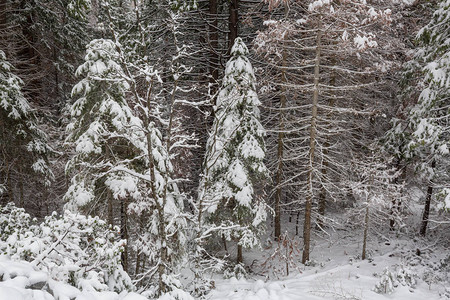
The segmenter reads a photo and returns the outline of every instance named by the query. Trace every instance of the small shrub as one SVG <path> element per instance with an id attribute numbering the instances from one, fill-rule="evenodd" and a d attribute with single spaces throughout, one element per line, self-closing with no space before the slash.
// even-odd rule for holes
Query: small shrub
<path id="1" fill-rule="evenodd" d="M 391 294 L 394 290 L 394 289 L 397 285 L 396 279 L 393 273 L 386 267 L 384 270 L 380 280 L 375 286 L 374 291 L 381 294 Z"/>

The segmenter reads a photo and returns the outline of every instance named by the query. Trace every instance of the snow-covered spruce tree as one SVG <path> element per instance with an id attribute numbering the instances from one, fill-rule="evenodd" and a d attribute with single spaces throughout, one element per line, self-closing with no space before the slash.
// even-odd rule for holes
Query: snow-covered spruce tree
<path id="1" fill-rule="evenodd" d="M 450 141 L 450 48 L 449 42 L 450 36 L 450 1 L 444 0 L 439 2 L 438 7 L 435 11 L 429 24 L 422 29 L 418 34 L 421 48 L 415 59 L 421 64 L 424 77 L 419 86 L 423 89 L 419 97 L 418 103 L 412 108 L 409 119 L 411 131 L 411 140 L 408 145 L 408 149 L 420 157 L 418 168 L 428 183 L 426 201 L 421 224 L 420 234 L 425 235 L 429 216 L 431 199 L 434 189 L 441 190 L 449 187 L 450 175 L 448 171 L 450 167 L 449 159 Z"/>
<path id="2" fill-rule="evenodd" d="M 450 179 L 448 174 L 449 164 L 450 118 L 450 46 L 448 42 L 450 35 L 450 2 L 445 0 L 439 2 L 430 22 L 420 30 L 417 36 L 418 44 L 414 57 L 406 65 L 404 98 L 418 98 L 416 105 L 404 108 L 407 116 L 406 120 L 395 119 L 393 128 L 386 135 L 386 147 L 397 156 L 414 163 L 419 180 L 426 188 L 426 195 L 425 204 L 420 231 L 420 235 L 425 235 L 430 212 L 431 201 L 434 195 L 444 200 L 440 206 L 444 208 L 448 195 L 447 191 Z M 421 75 L 417 80 L 417 74 Z"/>
<path id="3" fill-rule="evenodd" d="M 396 279 L 394 274 L 386 267 L 383 272 L 381 276 L 380 280 L 375 286 L 373 290 L 378 293 L 383 294 L 390 294 L 394 291 L 395 287 L 397 287 L 398 283 Z"/>
<path id="4" fill-rule="evenodd" d="M 221 90 L 218 95 L 215 110 L 215 118 L 207 144 L 203 170 L 203 177 L 200 186 L 198 205 L 199 214 L 204 214 L 207 226 L 222 227 L 217 233 L 225 240 L 232 240 L 237 242 L 237 263 L 243 263 L 242 249 L 255 247 L 259 243 L 258 236 L 263 228 L 266 217 L 265 203 L 258 195 L 258 189 L 268 173 L 263 161 L 265 154 L 264 138 L 265 132 L 259 120 L 259 108 L 260 103 L 255 88 L 255 78 L 251 64 L 247 57 L 248 50 L 242 39 L 237 38 L 231 50 L 231 59 L 227 62 Z"/>
<path id="5" fill-rule="evenodd" d="M 77 69 L 77 74 L 85 76 L 73 89 L 73 94 L 79 96 L 76 102 L 72 105 L 71 112 L 72 121 L 68 126 L 68 140 L 74 143 L 76 153 L 67 165 L 67 171 L 75 174 L 72 178 L 70 186 L 66 194 L 67 203 L 66 207 L 74 211 L 83 206 L 85 212 L 92 213 L 95 206 L 97 214 L 108 219 L 109 224 L 114 224 L 113 210 L 116 202 L 120 204 L 121 217 L 120 221 L 122 238 L 127 241 L 127 206 L 131 199 L 135 200 L 141 197 L 136 177 L 129 175 L 129 170 L 135 170 L 143 167 L 142 158 L 135 156 L 143 147 L 144 136 L 142 132 L 136 131 L 134 127 L 141 127 L 141 121 L 133 115 L 126 101 L 126 92 L 129 87 L 122 69 L 117 62 L 118 54 L 112 41 L 108 40 L 94 40 L 87 47 L 85 62 Z M 124 266 L 127 270 L 127 252 L 122 257 Z M 111 172 L 113 168 L 121 168 L 124 170 Z"/>
<path id="6" fill-rule="evenodd" d="M 181 62 L 186 55 L 186 46 L 177 42 L 179 14 L 164 10 L 165 6 L 159 6 L 161 13 L 157 19 L 148 17 L 155 12 L 144 3 L 132 1 L 136 8 L 130 11 L 131 3 L 122 6 L 115 2 L 102 1 L 99 8 L 106 35 L 112 39 L 95 40 L 91 44 L 92 59 L 79 68 L 89 75 L 74 88 L 85 93 L 73 106 L 73 128 L 86 122 L 75 141 L 79 144 L 80 159 L 88 158 L 88 162 L 77 163 L 76 156 L 71 164 L 86 169 L 80 185 L 76 182 L 67 195 L 73 199 L 79 194 L 81 200 L 88 198 L 92 207 L 104 196 L 98 188 L 102 187 L 123 203 L 120 214 L 127 220 L 121 224 L 129 224 L 128 243 L 134 251 L 129 266 L 134 266 L 136 282 L 140 288 L 148 290 L 152 297 L 168 293 L 182 293 L 179 289 L 180 283 L 175 276 L 182 266 L 181 262 L 184 256 L 186 217 L 183 212 L 184 198 L 177 185 L 177 179 L 172 179 L 176 171 L 172 162 L 181 149 L 185 149 L 191 137 L 180 131 L 180 106 L 190 102 L 180 97 L 187 89 L 181 83 L 181 79 L 188 70 Z M 156 27 L 167 33 L 173 45 L 159 39 L 154 40 L 152 34 Z M 108 104 L 101 110 L 88 105 L 87 95 L 92 95 L 92 105 L 97 105 L 97 101 L 109 102 L 113 109 L 108 110 Z M 77 105 L 86 104 L 87 115 L 82 122 L 83 114 L 77 115 Z M 165 59 L 159 58 L 164 45 Z M 91 88 L 89 82 L 95 82 L 96 89 Z M 90 153 L 91 157 L 84 155 L 82 151 Z M 112 125 L 111 120 L 118 122 Z M 89 186 L 84 185 L 87 179 Z"/>
<path id="7" fill-rule="evenodd" d="M 48 146 L 45 133 L 39 129 L 34 112 L 29 103 L 22 94 L 21 87 L 23 83 L 21 79 L 13 74 L 13 67 L 7 60 L 4 52 L 0 50 L 0 150 L 1 154 L 0 159 L 0 198 L 3 204 L 9 201 L 13 202 L 17 199 L 20 206 L 24 207 L 24 186 L 37 182 L 37 186 L 43 187 L 50 185 L 53 175 L 48 164 L 48 156 L 52 150 Z"/>

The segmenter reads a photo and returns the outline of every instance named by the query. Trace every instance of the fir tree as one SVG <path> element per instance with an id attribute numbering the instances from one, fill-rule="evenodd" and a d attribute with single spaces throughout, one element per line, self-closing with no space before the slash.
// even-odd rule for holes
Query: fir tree
<path id="1" fill-rule="evenodd" d="M 404 77 L 404 98 L 418 98 L 416 105 L 404 108 L 407 117 L 403 120 L 394 118 L 394 126 L 386 135 L 385 147 L 401 160 L 412 162 L 416 169 L 416 173 L 426 187 L 426 197 L 420 233 L 425 236 L 430 210 L 431 201 L 434 194 L 438 194 L 444 200 L 440 207 L 446 207 L 448 180 L 448 163 L 450 132 L 450 110 L 448 104 L 450 97 L 449 89 L 450 77 L 450 48 L 448 42 L 450 35 L 450 10 L 448 1 L 441 1 L 428 24 L 420 30 L 417 36 L 418 43 L 414 56 L 406 65 L 406 71 Z M 420 74 L 418 80 L 416 74 Z"/>
<path id="2" fill-rule="evenodd" d="M 223 224 L 229 228 L 219 231 L 226 240 L 235 240 L 238 245 L 237 263 L 242 263 L 242 248 L 251 248 L 258 244 L 258 235 L 266 217 L 264 202 L 257 197 L 257 182 L 269 175 L 263 161 L 265 154 L 264 139 L 265 131 L 259 120 L 259 108 L 260 103 L 255 88 L 255 78 L 251 64 L 247 57 L 249 53 L 241 38 L 237 38 L 231 52 L 231 57 L 226 66 L 222 87 L 218 95 L 215 110 L 215 120 L 207 144 L 202 182 L 200 188 L 200 211 L 204 210 L 208 213 L 206 217 L 208 222 L 217 226 Z"/>
<path id="3" fill-rule="evenodd" d="M 0 196 L 6 200 L 2 202 L 15 201 L 14 194 L 17 185 L 19 190 L 19 202 L 20 206 L 24 207 L 24 185 L 29 175 L 37 175 L 38 179 L 32 178 L 31 182 L 37 182 L 38 186 L 49 186 L 53 178 L 53 174 L 48 165 L 48 156 L 51 152 L 51 148 L 48 146 L 45 133 L 38 126 L 36 117 L 32 108 L 29 103 L 22 94 L 21 88 L 23 84 L 22 80 L 13 73 L 13 67 L 6 59 L 5 53 L 0 50 L 0 150 L 2 154 L 0 158 Z"/>

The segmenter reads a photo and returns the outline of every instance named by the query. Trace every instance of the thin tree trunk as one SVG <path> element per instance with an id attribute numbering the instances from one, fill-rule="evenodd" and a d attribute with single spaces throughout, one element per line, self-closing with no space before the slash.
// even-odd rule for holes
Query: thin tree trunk
<path id="1" fill-rule="evenodd" d="M 287 54 L 285 50 L 283 50 L 283 54 L 281 79 L 283 84 L 281 88 L 282 92 L 280 96 L 280 109 L 279 126 L 278 141 L 277 158 L 278 162 L 276 175 L 276 179 L 275 210 L 275 219 L 274 230 L 275 240 L 279 240 L 281 233 L 281 201 L 282 195 L 283 165 L 284 139 L 285 135 L 284 112 L 286 105 L 286 85 L 287 81 L 286 72 L 286 66 Z"/>
<path id="2" fill-rule="evenodd" d="M 7 167 L 7 171 L 6 169 L 7 175 L 7 180 L 8 194 L 9 198 L 8 201 L 10 202 L 14 202 L 13 184 L 11 176 L 12 168 L 11 164 L 8 164 Z"/>
<path id="3" fill-rule="evenodd" d="M 19 207 L 24 208 L 24 186 L 23 169 L 21 164 L 19 164 L 18 184 L 19 192 Z"/>
<path id="4" fill-rule="evenodd" d="M 224 248 L 226 255 L 228 255 L 227 245 L 225 235 L 222 234 L 222 240 Z"/>
<path id="5" fill-rule="evenodd" d="M 210 78 L 210 83 L 212 87 L 212 95 L 216 92 L 218 88 L 219 70 L 219 64 L 218 41 L 218 18 L 217 20 L 218 12 L 218 7 L 217 0 L 209 0 L 209 18 L 211 18 L 209 21 L 208 31 L 209 31 L 210 56 L 209 68 Z M 216 105 L 216 97 L 213 97 L 212 102 L 213 105 Z M 214 110 L 212 110 L 212 115 L 214 114 Z"/>
<path id="6" fill-rule="evenodd" d="M 238 243 L 237 248 L 237 262 L 238 264 L 243 262 L 243 252 L 242 245 L 239 245 Z"/>
<path id="7" fill-rule="evenodd" d="M 427 228 L 429 217 L 431 202 L 433 192 L 433 188 L 431 184 L 431 182 L 427 189 L 426 199 L 425 204 L 420 231 L 420 235 L 425 236 Z M 432 169 L 436 168 L 435 167 L 435 160 L 433 160 L 431 166 Z"/>
<path id="8" fill-rule="evenodd" d="M 141 258 L 141 256 L 138 249 L 136 252 L 136 262 L 135 271 L 135 275 L 139 274 L 140 270 Z"/>
<path id="9" fill-rule="evenodd" d="M 232 53 L 231 52 L 231 49 L 234 44 L 235 39 L 238 37 L 238 0 L 230 0 L 229 5 L 229 25 L 228 46 L 228 54 Z"/>
<path id="10" fill-rule="evenodd" d="M 362 260 L 366 259 L 366 251 L 367 239 L 369 223 L 369 205 L 367 204 L 365 213 L 365 217 L 363 239 L 362 256 L 361 255 Z"/>
<path id="11" fill-rule="evenodd" d="M 393 198 L 391 204 L 392 202 L 392 206 L 390 214 L 390 221 L 389 223 L 390 227 L 390 231 L 394 231 L 395 229 L 395 217 L 396 213 L 400 212 L 400 211 L 402 204 L 401 199 L 399 199 Z M 398 173 L 401 169 L 401 161 L 398 157 L 396 165 L 396 170 Z M 399 180 L 399 176 L 397 176 L 394 180 L 393 182 L 395 185 L 398 184 Z M 400 176 L 404 176 L 404 172 L 400 175 Z M 400 152 L 402 151 L 401 149 Z"/>
<path id="12" fill-rule="evenodd" d="M 310 132 L 309 161 L 307 183 L 307 190 L 305 210 L 305 215 L 303 233 L 303 240 L 304 244 L 303 246 L 302 263 L 305 264 L 309 260 L 310 252 L 311 219 L 311 212 L 313 197 L 313 182 L 314 160 L 316 140 L 316 131 L 317 111 L 319 92 L 319 72 L 321 49 L 321 37 L 322 33 L 320 29 L 321 27 L 321 22 L 319 19 L 318 26 L 315 64 L 314 71 L 314 88 L 312 108 L 311 117 Z"/>
<path id="13" fill-rule="evenodd" d="M 112 194 L 109 188 L 107 188 L 107 196 L 108 214 L 108 224 L 112 226 L 113 228 L 114 224 L 113 207 L 113 199 Z"/>
<path id="14" fill-rule="evenodd" d="M 142 264 L 145 265 L 145 259 L 142 258 L 146 256 L 145 255 L 140 253 L 140 249 L 137 249 L 136 254 L 136 262 L 135 275 L 139 274 L 139 273 L 141 269 L 141 262 L 142 260 Z M 143 213 L 142 212 L 139 218 L 140 219 L 139 226 L 139 234 L 141 234 L 143 232 L 144 228 L 143 229 L 145 222 L 146 224 L 146 215 Z M 144 266 L 143 265 L 142 270 L 144 270 Z"/>
<path id="15" fill-rule="evenodd" d="M 112 226 L 114 226 L 113 204 L 113 198 L 111 190 L 107 187 L 106 186 L 107 208 L 107 216 L 108 224 Z M 105 152 L 106 160 L 109 161 L 111 156 L 109 146 L 107 146 L 105 150 Z"/>
<path id="16" fill-rule="evenodd" d="M 321 191 L 319 195 L 318 208 L 319 217 L 318 218 L 318 225 L 322 230 L 324 226 L 324 218 L 326 206 L 326 192 L 327 194 L 325 187 L 322 186 L 322 187 Z M 325 159 L 323 163 L 322 174 L 325 176 L 327 173 L 328 162 Z M 326 150 L 327 143 L 325 143 L 323 152 L 325 156 L 327 153 L 327 148 Z"/>
<path id="17" fill-rule="evenodd" d="M 128 218 L 127 213 L 128 200 L 129 199 L 125 198 L 121 200 L 121 239 L 126 240 L 127 242 L 124 247 L 124 251 L 121 256 L 122 264 L 124 270 L 127 271 L 128 269 L 128 253 L 127 249 L 128 239 L 128 233 L 127 222 Z"/>
<path id="18" fill-rule="evenodd" d="M 322 228 L 324 227 L 324 218 L 326 207 L 326 198 L 327 192 L 324 186 L 322 184 L 322 188 L 319 196 L 318 211 L 319 215 L 318 222 L 319 227 Z M 322 175 L 325 177 L 327 173 L 328 165 L 328 161 L 326 157 L 328 154 L 328 148 L 330 145 L 329 141 L 330 137 L 327 137 L 327 139 L 324 143 L 323 152 L 323 160 Z M 336 86 L 336 73 L 333 69 L 331 72 L 330 85 L 332 87 Z M 330 107 L 334 107 L 335 101 L 334 95 L 332 94 L 328 104 Z M 333 54 L 331 61 L 331 65 L 334 66 L 336 63 L 336 58 Z M 330 115 L 332 112 L 327 113 Z"/>
<path id="19" fill-rule="evenodd" d="M 166 233 L 165 229 L 166 225 L 165 222 L 163 206 L 158 209 L 158 216 L 159 220 L 158 229 L 159 238 L 161 243 L 160 254 L 160 262 L 158 267 L 159 283 L 159 296 L 167 292 L 168 292 L 168 285 L 164 282 L 164 278 L 166 273 L 166 269 L 165 265 L 168 260 L 166 241 Z"/>

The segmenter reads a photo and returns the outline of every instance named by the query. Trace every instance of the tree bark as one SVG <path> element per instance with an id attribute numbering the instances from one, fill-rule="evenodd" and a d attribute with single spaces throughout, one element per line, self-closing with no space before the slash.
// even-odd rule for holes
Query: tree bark
<path id="1" fill-rule="evenodd" d="M 229 25 L 228 46 L 228 54 L 232 53 L 231 52 L 231 49 L 234 44 L 235 39 L 238 37 L 238 0 L 230 0 L 229 7 Z"/>
<path id="2" fill-rule="evenodd" d="M 224 248 L 226 255 L 228 255 L 227 244 L 226 240 L 225 235 L 222 234 L 222 240 Z"/>
<path id="3" fill-rule="evenodd" d="M 316 45 L 316 54 L 314 72 L 314 88 L 312 108 L 311 115 L 310 132 L 309 161 L 307 183 L 307 189 L 308 187 L 306 198 L 305 213 L 303 233 L 303 240 L 304 244 L 303 246 L 302 263 L 305 264 L 309 260 L 310 252 L 311 219 L 311 212 L 313 197 L 313 181 L 314 161 L 316 138 L 316 131 L 317 111 L 319 92 L 319 72 L 321 49 L 321 37 L 322 33 L 320 29 L 321 27 L 321 20 L 318 24 L 317 40 Z"/>
<path id="4" fill-rule="evenodd" d="M 363 236 L 363 240 L 362 257 L 361 255 L 362 260 L 366 259 L 366 251 L 367 239 L 369 223 L 369 206 L 367 203 L 365 214 L 364 231 Z"/>
<path id="5" fill-rule="evenodd" d="M 323 229 L 324 226 L 324 218 L 326 207 L 326 198 L 327 192 L 324 186 L 322 184 L 322 188 L 319 196 L 318 211 L 319 215 L 318 222 L 318 226 Z M 326 157 L 328 154 L 328 147 L 330 147 L 330 143 L 329 141 L 330 137 L 328 137 L 324 144 L 323 151 L 323 158 L 324 156 L 323 162 L 322 173 L 324 177 L 326 176 L 328 167 L 328 161 Z M 331 72 L 330 85 L 332 87 L 336 86 L 336 73 L 333 69 Z M 330 107 L 334 107 L 335 101 L 334 95 L 332 95 L 328 103 Z M 331 61 L 331 65 L 334 66 L 336 63 L 336 58 L 333 54 Z M 331 116 L 331 111 L 327 114 Z"/>
<path id="6" fill-rule="evenodd" d="M 24 180 L 22 171 L 22 167 L 19 167 L 19 173 L 20 171 L 19 178 L 18 186 L 19 188 L 19 207 L 24 208 L 25 208 L 24 197 Z"/>
<path id="7" fill-rule="evenodd" d="M 286 85 L 287 81 L 286 72 L 286 66 L 287 54 L 284 49 L 283 54 L 281 79 L 283 84 L 281 88 L 282 92 L 280 96 L 280 112 L 279 125 L 278 142 L 277 157 L 278 163 L 277 168 L 276 179 L 275 210 L 274 234 L 275 240 L 279 240 L 281 233 L 281 207 L 282 194 L 283 166 L 284 139 L 285 137 L 284 110 L 286 107 Z"/>
<path id="8" fill-rule="evenodd" d="M 395 213 L 399 211 L 400 209 L 401 203 L 399 199 L 393 198 L 391 204 L 392 202 L 392 208 L 391 208 L 389 224 L 390 228 L 390 231 L 394 231 L 395 227 Z M 400 160 L 398 157 L 396 165 L 397 172 L 398 171 L 400 170 Z M 393 183 L 396 184 L 398 184 L 398 180 L 399 180 L 398 176 L 394 179 Z"/>
<path id="9" fill-rule="evenodd" d="M 237 262 L 238 264 L 243 262 L 243 252 L 242 245 L 239 245 L 238 243 L 237 248 Z"/>
<path id="10" fill-rule="evenodd" d="M 425 236 L 427 228 L 429 217 L 431 202 L 433 192 L 433 188 L 431 184 L 431 182 L 427 188 L 427 192 L 425 204 L 420 231 L 420 235 Z M 435 160 L 433 160 L 431 166 L 432 169 L 434 169 L 436 164 Z"/>
<path id="11" fill-rule="evenodd" d="M 112 226 L 113 228 L 114 224 L 113 207 L 113 198 L 110 190 L 107 187 L 107 196 L 108 214 L 108 224 Z"/>
<path id="12" fill-rule="evenodd" d="M 219 65 L 218 42 L 218 7 L 217 0 L 209 0 L 209 24 L 208 28 L 209 32 L 210 56 L 209 68 L 210 78 L 210 83 L 212 87 L 212 94 L 215 94 L 218 88 L 219 70 Z M 216 105 L 216 97 L 213 97 L 212 102 L 213 105 Z M 211 112 L 214 114 L 214 111 Z"/>
<path id="13" fill-rule="evenodd" d="M 124 251 L 121 256 L 122 264 L 124 270 L 127 271 L 128 269 L 128 253 L 127 249 L 128 239 L 128 233 L 127 222 L 128 218 L 127 213 L 128 200 L 129 199 L 125 198 L 121 200 L 121 239 L 127 241 L 124 247 Z"/>
<path id="14" fill-rule="evenodd" d="M 13 184 L 11 175 L 12 169 L 12 168 L 11 164 L 7 164 L 6 173 L 7 171 L 7 178 L 8 198 L 8 202 L 14 202 Z"/>

